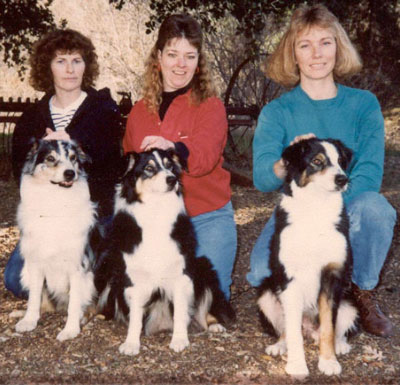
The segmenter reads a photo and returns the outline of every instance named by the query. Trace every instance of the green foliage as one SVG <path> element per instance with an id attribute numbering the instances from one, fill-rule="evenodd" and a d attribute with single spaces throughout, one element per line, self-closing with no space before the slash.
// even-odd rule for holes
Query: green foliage
<path id="1" fill-rule="evenodd" d="M 10 66 L 15 64 L 20 65 L 19 70 L 20 75 L 24 72 L 25 68 L 23 65 L 26 59 L 27 52 L 31 46 L 33 39 L 45 33 L 50 27 L 54 26 L 54 19 L 49 7 L 53 0 L 49 0 L 43 1 L 39 4 L 38 0 L 2 0 L 0 3 L 0 51 L 3 53 L 4 61 Z"/>

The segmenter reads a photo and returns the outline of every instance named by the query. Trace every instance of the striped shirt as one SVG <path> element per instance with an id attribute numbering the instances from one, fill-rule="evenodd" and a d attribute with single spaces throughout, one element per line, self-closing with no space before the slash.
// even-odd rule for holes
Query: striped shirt
<path id="1" fill-rule="evenodd" d="M 77 100 L 76 100 L 68 106 L 64 108 L 60 108 L 53 105 L 53 98 L 54 96 L 50 99 L 49 104 L 51 116 L 56 131 L 65 130 L 71 121 L 75 113 L 86 97 L 88 93 L 82 91 L 80 95 Z"/>

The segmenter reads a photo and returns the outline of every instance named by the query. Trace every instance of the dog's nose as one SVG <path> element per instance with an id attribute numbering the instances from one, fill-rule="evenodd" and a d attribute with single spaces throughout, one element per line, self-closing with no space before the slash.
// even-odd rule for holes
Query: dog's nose
<path id="1" fill-rule="evenodd" d="M 335 183 L 338 187 L 342 188 L 348 183 L 348 179 L 346 175 L 340 174 L 339 174 L 335 176 Z"/>
<path id="2" fill-rule="evenodd" d="M 174 176 L 167 176 L 166 181 L 168 185 L 168 186 L 173 187 L 174 187 L 177 181 L 177 178 Z"/>
<path id="3" fill-rule="evenodd" d="M 66 181 L 70 181 L 74 179 L 75 175 L 75 171 L 70 169 L 64 171 L 64 177 Z"/>

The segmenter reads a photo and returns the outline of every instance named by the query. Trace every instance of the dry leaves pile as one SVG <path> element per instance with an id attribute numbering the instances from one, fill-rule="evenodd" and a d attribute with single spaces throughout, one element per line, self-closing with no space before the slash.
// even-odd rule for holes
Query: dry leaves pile
<path id="1" fill-rule="evenodd" d="M 25 334 L 19 334 L 14 331 L 16 319 L 9 316 L 13 311 L 25 309 L 27 302 L 16 299 L 4 289 L 4 284 L 0 282 L 0 383 L 134 383 L 157 384 L 210 383 L 245 384 L 284 384 L 293 382 L 284 372 L 285 357 L 276 358 L 265 355 L 264 348 L 274 340 L 263 334 L 258 319 L 255 303 L 255 294 L 244 278 L 248 270 L 250 250 L 275 204 L 276 194 L 263 194 L 252 188 L 234 187 L 233 201 L 236 211 L 236 220 L 238 227 L 239 247 L 232 290 L 232 301 L 238 317 L 236 325 L 225 333 L 210 335 L 191 328 L 190 338 L 191 346 L 181 353 L 175 353 L 168 348 L 170 337 L 168 333 L 142 338 L 142 348 L 139 357 L 126 357 L 117 352 L 126 335 L 126 326 L 105 321 L 99 316 L 92 318 L 84 327 L 80 336 L 74 340 L 60 343 L 55 338 L 65 321 L 64 315 L 56 313 L 43 315 L 35 331 Z M 311 375 L 304 383 L 396 384 L 400 382 L 399 364 L 400 360 L 400 229 L 397 225 L 393 243 L 377 294 L 382 306 L 395 325 L 395 335 L 389 339 L 378 338 L 362 333 L 358 335 L 351 341 L 353 348 L 349 354 L 338 358 L 342 365 L 341 377 L 328 377 L 320 375 L 317 368 L 318 348 L 310 341 L 306 341 L 306 356 Z M 0 276 L 2 277 L 6 262 L 18 239 L 18 231 L 15 225 L 15 212 L 18 199 L 17 191 L 11 182 L 0 182 Z M 387 157 L 383 193 L 400 213 L 400 158 L 398 149 L 396 154 Z M 399 114 L 390 117 L 392 139 L 399 149 Z"/>

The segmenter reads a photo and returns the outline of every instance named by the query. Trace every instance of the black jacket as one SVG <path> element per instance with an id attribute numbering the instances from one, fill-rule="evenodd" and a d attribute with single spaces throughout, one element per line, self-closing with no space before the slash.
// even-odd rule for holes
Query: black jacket
<path id="1" fill-rule="evenodd" d="M 121 151 L 120 142 L 122 133 L 121 116 L 117 105 L 111 97 L 110 92 L 107 88 L 97 91 L 92 88 L 85 90 L 88 95 L 76 112 L 66 130 L 70 137 L 79 143 L 84 151 L 90 156 L 92 162 L 88 170 L 89 185 L 92 200 L 99 203 L 99 212 L 101 216 L 112 214 L 112 204 L 115 184 L 120 170 L 121 162 Z M 50 113 L 49 101 L 52 95 L 46 94 L 42 99 L 24 112 L 17 124 L 14 131 L 12 141 L 12 159 L 14 176 L 19 184 L 23 165 L 34 138 L 43 138 L 46 128 L 55 129 Z"/>

